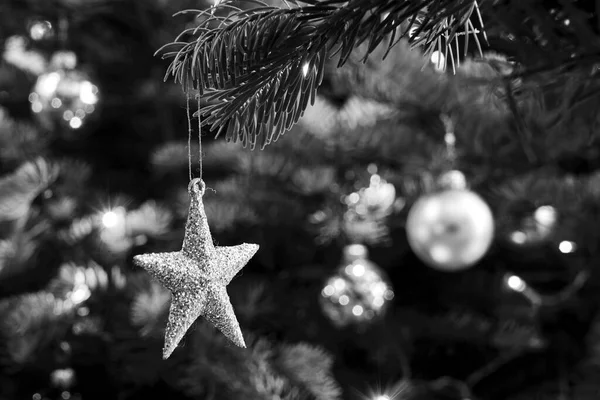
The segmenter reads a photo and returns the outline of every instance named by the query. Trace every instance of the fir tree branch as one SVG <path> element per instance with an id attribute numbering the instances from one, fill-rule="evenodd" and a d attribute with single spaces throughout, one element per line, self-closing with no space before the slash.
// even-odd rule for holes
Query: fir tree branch
<path id="1" fill-rule="evenodd" d="M 212 104 L 201 112 L 208 117 L 202 122 L 217 131 L 217 136 L 224 133 L 227 140 L 239 141 L 254 148 L 258 142 L 263 148 L 291 128 L 303 114 L 309 102 L 314 104 L 317 87 L 322 83 L 326 59 L 338 54 L 338 67 L 346 62 L 353 49 L 363 43 L 368 43 L 365 58 L 386 39 L 388 51 L 402 38 L 409 37 L 413 46 L 435 47 L 441 37 L 449 44 L 477 7 L 474 0 L 352 0 L 348 2 L 339 0 L 305 1 L 306 6 L 285 9 L 270 6 L 257 0 L 248 1 L 256 8 L 243 10 L 234 6 L 232 0 L 226 0 L 209 11 L 195 11 L 202 20 L 195 30 L 185 30 L 174 42 L 162 47 L 163 58 L 173 58 L 167 72 L 188 91 L 193 86 Z M 184 38 L 191 34 L 189 43 Z"/>

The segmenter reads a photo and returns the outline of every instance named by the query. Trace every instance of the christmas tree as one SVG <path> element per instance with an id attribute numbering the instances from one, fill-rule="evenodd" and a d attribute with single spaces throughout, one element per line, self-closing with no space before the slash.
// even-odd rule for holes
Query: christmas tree
<path id="1" fill-rule="evenodd" d="M 590 1 L 488 0 L 349 0 L 262 1 L 5 0 L 0 5 L 0 214 L 0 399 L 353 399 L 385 400 L 440 399 L 596 399 L 600 390 L 595 376 L 600 370 L 597 274 L 594 268 L 600 220 L 597 123 L 600 53 L 599 6 Z"/>

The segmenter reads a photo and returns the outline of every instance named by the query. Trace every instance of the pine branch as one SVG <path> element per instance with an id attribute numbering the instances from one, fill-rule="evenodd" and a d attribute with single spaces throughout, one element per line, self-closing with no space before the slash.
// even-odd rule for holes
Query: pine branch
<path id="1" fill-rule="evenodd" d="M 163 57 L 173 59 L 167 72 L 188 91 L 193 87 L 212 104 L 201 112 L 208 117 L 202 121 L 219 134 L 225 134 L 227 140 L 239 141 L 254 148 L 258 143 L 263 148 L 292 127 L 303 114 L 309 103 L 314 104 L 316 91 L 323 79 L 325 60 L 338 54 L 338 66 L 343 66 L 355 47 L 368 42 L 365 58 L 386 39 L 388 51 L 402 38 L 409 37 L 413 46 L 432 47 L 442 37 L 449 44 L 477 8 L 474 0 L 350 0 L 305 1 L 307 6 L 284 9 L 270 6 L 258 0 L 247 1 L 257 6 L 246 11 L 234 6 L 232 1 L 226 0 L 209 11 L 193 11 L 202 19 L 197 28 L 184 31 L 174 42 L 162 48 Z M 193 35 L 188 43 L 184 41 L 187 35 Z"/>

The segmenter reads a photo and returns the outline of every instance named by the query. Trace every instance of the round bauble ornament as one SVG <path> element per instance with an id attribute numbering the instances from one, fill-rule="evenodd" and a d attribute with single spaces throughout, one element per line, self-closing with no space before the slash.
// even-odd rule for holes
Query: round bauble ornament
<path id="1" fill-rule="evenodd" d="M 387 306 L 394 295 L 391 285 L 386 275 L 378 266 L 368 259 L 367 247 L 357 244 L 346 246 L 342 264 L 335 274 L 328 279 L 321 293 L 320 302 L 324 313 L 336 326 L 341 327 L 356 324 L 366 323 L 384 315 Z"/>
<path id="2" fill-rule="evenodd" d="M 489 207 L 480 196 L 466 189 L 454 189 L 431 193 L 422 197 L 413 205 L 409 212 L 406 226 L 408 241 L 412 249 L 423 262 L 433 268 L 445 271 L 459 271 L 470 267 L 480 260 L 490 247 L 494 233 L 494 221 L 492 213 Z"/>
<path id="3" fill-rule="evenodd" d="M 29 98 L 32 110 L 36 115 L 42 125 L 48 129 L 52 129 L 61 126 L 73 130 L 79 129 L 96 109 L 99 98 L 98 88 L 86 74 L 76 68 L 77 60 L 75 53 L 62 51 L 54 54 L 47 72 L 40 75 Z"/>

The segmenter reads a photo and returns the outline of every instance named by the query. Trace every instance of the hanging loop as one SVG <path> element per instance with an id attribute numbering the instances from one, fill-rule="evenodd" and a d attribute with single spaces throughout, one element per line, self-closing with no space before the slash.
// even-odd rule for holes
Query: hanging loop
<path id="1" fill-rule="evenodd" d="M 191 180 L 188 186 L 188 191 L 190 194 L 195 193 L 199 193 L 200 196 L 203 196 L 205 192 L 206 188 L 205 182 L 200 178 L 196 178 Z"/>

